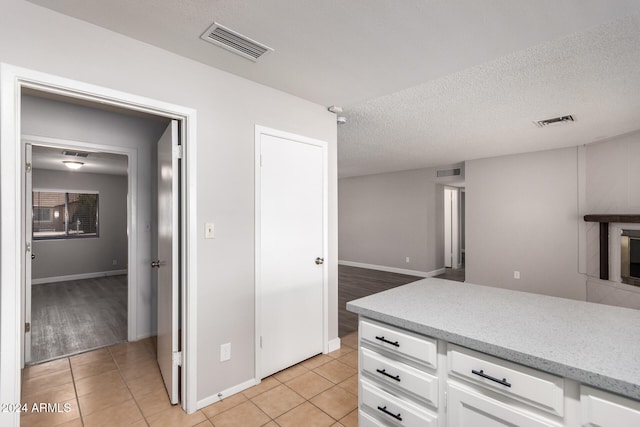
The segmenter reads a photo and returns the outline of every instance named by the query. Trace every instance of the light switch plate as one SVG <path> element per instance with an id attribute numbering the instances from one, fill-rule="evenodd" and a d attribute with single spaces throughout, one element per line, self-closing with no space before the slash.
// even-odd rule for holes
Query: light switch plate
<path id="1" fill-rule="evenodd" d="M 206 223 L 205 226 L 205 239 L 213 239 L 214 237 L 214 223 Z"/>
<path id="2" fill-rule="evenodd" d="M 231 343 L 225 343 L 220 346 L 220 360 L 221 362 L 225 361 L 230 360 L 231 356 Z"/>

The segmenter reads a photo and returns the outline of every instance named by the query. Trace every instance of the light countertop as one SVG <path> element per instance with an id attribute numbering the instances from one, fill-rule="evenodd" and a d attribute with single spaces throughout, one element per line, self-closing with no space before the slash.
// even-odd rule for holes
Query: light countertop
<path id="1" fill-rule="evenodd" d="M 640 311 L 598 304 L 432 278 L 428 278 L 347 303 L 348 310 L 363 316 L 456 344 L 629 397 L 640 400 Z"/>

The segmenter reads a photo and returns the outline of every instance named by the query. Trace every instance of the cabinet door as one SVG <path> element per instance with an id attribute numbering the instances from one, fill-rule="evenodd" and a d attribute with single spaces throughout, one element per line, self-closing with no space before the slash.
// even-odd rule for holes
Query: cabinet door
<path id="1" fill-rule="evenodd" d="M 623 397 L 588 387 L 582 385 L 581 393 L 582 425 L 590 427 L 635 427 L 640 426 L 640 402 L 624 398 Z"/>
<path id="2" fill-rule="evenodd" d="M 448 389 L 448 427 L 501 427 L 510 426 L 527 427 L 560 426 L 554 422 L 519 410 L 509 405 L 468 389 L 450 383 Z"/>

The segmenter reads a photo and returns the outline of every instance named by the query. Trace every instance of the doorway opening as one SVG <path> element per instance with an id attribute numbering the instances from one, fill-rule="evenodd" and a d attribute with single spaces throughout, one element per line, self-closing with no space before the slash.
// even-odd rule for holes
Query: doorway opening
<path id="1" fill-rule="evenodd" d="M 79 151 L 77 147 L 65 146 L 48 146 L 25 141 L 25 156 L 32 167 L 25 172 L 25 238 L 31 242 L 31 254 L 25 261 L 25 322 L 28 326 L 25 338 L 25 364 L 35 364 L 119 343 L 128 340 L 128 297 L 129 279 L 127 268 L 129 263 L 127 231 L 128 157 L 121 154 Z M 78 169 L 70 169 L 65 162 L 71 162 Z"/>
<path id="2" fill-rule="evenodd" d="M 25 321 L 24 293 L 26 278 L 26 254 L 31 248 L 25 229 L 24 177 L 25 157 L 22 147 L 22 94 L 31 91 L 39 91 L 52 98 L 61 97 L 80 105 L 92 105 L 104 111 L 125 110 L 132 115 L 150 115 L 171 121 L 179 130 L 178 136 L 183 145 L 179 151 L 172 146 L 172 151 L 181 164 L 174 175 L 180 189 L 179 206 L 175 207 L 180 213 L 175 231 L 179 234 L 176 257 L 178 277 L 182 286 L 174 297 L 181 305 L 179 314 L 163 313 L 180 319 L 183 327 L 179 347 L 177 322 L 175 328 L 176 354 L 169 355 L 173 371 L 181 370 L 181 402 L 183 409 L 190 413 L 197 409 L 195 345 L 196 303 L 196 230 L 195 179 L 196 175 L 195 110 L 110 89 L 0 63 L 0 100 L 2 104 L 0 137 L 3 149 L 0 165 L 3 172 L 0 191 L 2 216 L 1 231 L 2 257 L 0 261 L 0 327 L 0 346 L 3 350 L 0 360 L 0 369 L 3 379 L 0 389 L 0 400 L 5 401 L 20 401 L 21 370 L 25 361 Z M 128 243 L 127 252 L 128 261 L 127 270 L 131 282 L 138 283 L 142 277 L 149 275 L 151 256 L 145 259 L 139 255 L 135 263 L 130 260 L 143 249 L 144 233 L 151 233 L 150 219 L 140 216 L 139 201 L 150 191 L 142 185 L 150 182 L 136 172 L 130 174 L 127 201 L 131 219 L 127 226 Z M 137 316 L 129 316 L 128 339 L 133 340 L 144 338 L 141 326 L 146 317 L 138 311 Z M 131 169 L 135 171 L 139 149 L 119 147 L 112 151 L 128 155 Z M 82 141 L 82 145 L 97 150 L 111 151 L 115 145 L 88 142 L 87 138 L 74 138 L 67 142 Z M 137 305 L 140 293 L 128 292 L 128 306 Z M 19 413 L 3 419 L 12 420 L 11 425 L 19 425 Z M 47 137 L 37 136 L 45 142 Z"/>
<path id="3" fill-rule="evenodd" d="M 465 281 L 465 252 L 464 248 L 465 234 L 464 218 L 465 202 L 465 193 L 464 188 L 452 187 L 444 187 L 444 259 L 445 273 L 436 277 L 460 281 Z"/>

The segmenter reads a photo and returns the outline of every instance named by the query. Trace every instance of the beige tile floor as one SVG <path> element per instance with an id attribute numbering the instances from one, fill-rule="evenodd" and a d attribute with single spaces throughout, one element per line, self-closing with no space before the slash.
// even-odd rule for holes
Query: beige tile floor
<path id="1" fill-rule="evenodd" d="M 21 425 L 25 427 L 38 426 L 52 427 L 57 426 L 152 426 L 244 427 L 263 426 L 270 427 L 309 426 L 354 427 L 358 425 L 357 404 L 357 335 L 352 333 L 342 339 L 342 349 L 325 355 L 319 355 L 265 379 L 258 385 L 188 415 L 178 406 L 173 406 L 169 403 L 155 358 L 155 342 L 153 338 L 131 343 L 125 343 L 25 368 L 22 374 L 22 403 L 31 408 L 34 403 L 59 403 L 60 412 L 28 412 L 22 414 Z"/>

